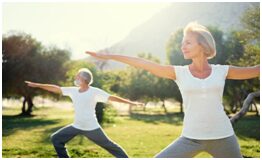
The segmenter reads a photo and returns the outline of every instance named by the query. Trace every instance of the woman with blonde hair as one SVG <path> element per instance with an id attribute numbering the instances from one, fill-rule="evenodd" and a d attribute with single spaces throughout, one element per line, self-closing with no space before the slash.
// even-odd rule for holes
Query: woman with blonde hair
<path id="1" fill-rule="evenodd" d="M 136 67 L 144 69 L 159 77 L 170 79 L 175 81 L 179 87 L 183 100 L 183 105 L 185 114 L 183 124 L 183 128 L 181 136 L 155 156 L 158 158 L 172 158 L 193 157 L 202 151 L 206 151 L 214 157 L 231 157 L 238 158 L 242 157 L 239 145 L 232 126 L 229 119 L 226 114 L 222 103 L 223 93 L 226 78 L 227 79 L 242 80 L 254 78 L 258 77 L 260 73 L 260 66 L 246 67 L 238 67 L 226 65 L 219 65 L 209 64 L 208 59 L 213 58 L 216 54 L 216 45 L 213 37 L 206 27 L 197 23 L 193 22 L 187 25 L 184 29 L 184 35 L 181 48 L 185 59 L 191 59 L 192 63 L 188 65 L 182 66 L 162 65 L 140 58 L 126 56 L 113 54 L 103 54 L 87 51 L 85 52 L 94 57 L 104 59 L 109 59 L 122 62 Z"/>

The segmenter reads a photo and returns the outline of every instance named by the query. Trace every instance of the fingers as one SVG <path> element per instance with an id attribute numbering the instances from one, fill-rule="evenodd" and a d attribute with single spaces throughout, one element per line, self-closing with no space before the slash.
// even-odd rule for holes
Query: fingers
<path id="1" fill-rule="evenodd" d="M 23 81 L 28 84 L 28 83 L 32 83 L 29 81 Z"/>
<path id="2" fill-rule="evenodd" d="M 87 51 L 85 51 L 85 53 L 96 58 L 101 58 L 101 56 L 95 52 Z"/>
<path id="3" fill-rule="evenodd" d="M 108 60 L 109 58 L 104 54 L 93 52 L 89 51 L 85 51 L 85 53 L 89 55 L 98 59 L 104 60 Z"/>
<path id="4" fill-rule="evenodd" d="M 31 87 L 35 87 L 35 83 L 28 81 L 24 81 L 27 85 L 27 86 Z"/>
<path id="5" fill-rule="evenodd" d="M 30 86 L 31 87 L 32 86 L 32 82 L 28 81 L 23 81 L 28 85 L 26 86 Z"/>
<path id="6" fill-rule="evenodd" d="M 97 53 L 89 51 L 85 51 L 85 53 L 91 55 L 95 55 Z"/>

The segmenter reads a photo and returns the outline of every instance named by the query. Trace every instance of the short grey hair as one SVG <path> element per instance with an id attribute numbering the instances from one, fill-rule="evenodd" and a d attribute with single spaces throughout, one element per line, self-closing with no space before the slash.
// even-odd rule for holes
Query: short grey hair
<path id="1" fill-rule="evenodd" d="M 82 68 L 78 70 L 79 75 L 85 80 L 86 84 L 90 85 L 91 84 L 93 83 L 93 77 L 92 73 L 89 69 L 85 68 Z"/>
<path id="2" fill-rule="evenodd" d="M 208 59 L 215 57 L 216 53 L 216 46 L 215 41 L 212 35 L 208 29 L 204 26 L 199 24 L 196 22 L 190 22 L 184 29 L 183 34 L 184 32 L 184 36 L 188 33 L 192 33 L 197 35 L 197 40 L 199 44 L 203 47 L 204 51 L 204 53 Z"/>

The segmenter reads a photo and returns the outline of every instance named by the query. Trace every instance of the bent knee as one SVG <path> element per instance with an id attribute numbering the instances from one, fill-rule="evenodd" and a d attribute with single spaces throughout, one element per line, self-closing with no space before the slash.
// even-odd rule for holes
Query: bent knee
<path id="1" fill-rule="evenodd" d="M 56 134 L 52 134 L 50 137 L 52 143 L 55 144 L 59 143 L 59 138 Z"/>

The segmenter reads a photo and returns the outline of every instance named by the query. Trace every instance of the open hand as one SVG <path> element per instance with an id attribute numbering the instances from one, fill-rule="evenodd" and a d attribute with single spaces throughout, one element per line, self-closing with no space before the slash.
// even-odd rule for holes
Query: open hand
<path id="1" fill-rule="evenodd" d="M 104 59 L 105 60 L 109 59 L 108 55 L 100 53 L 98 53 L 90 51 L 85 51 L 85 53 L 93 57 L 100 59 Z"/>

